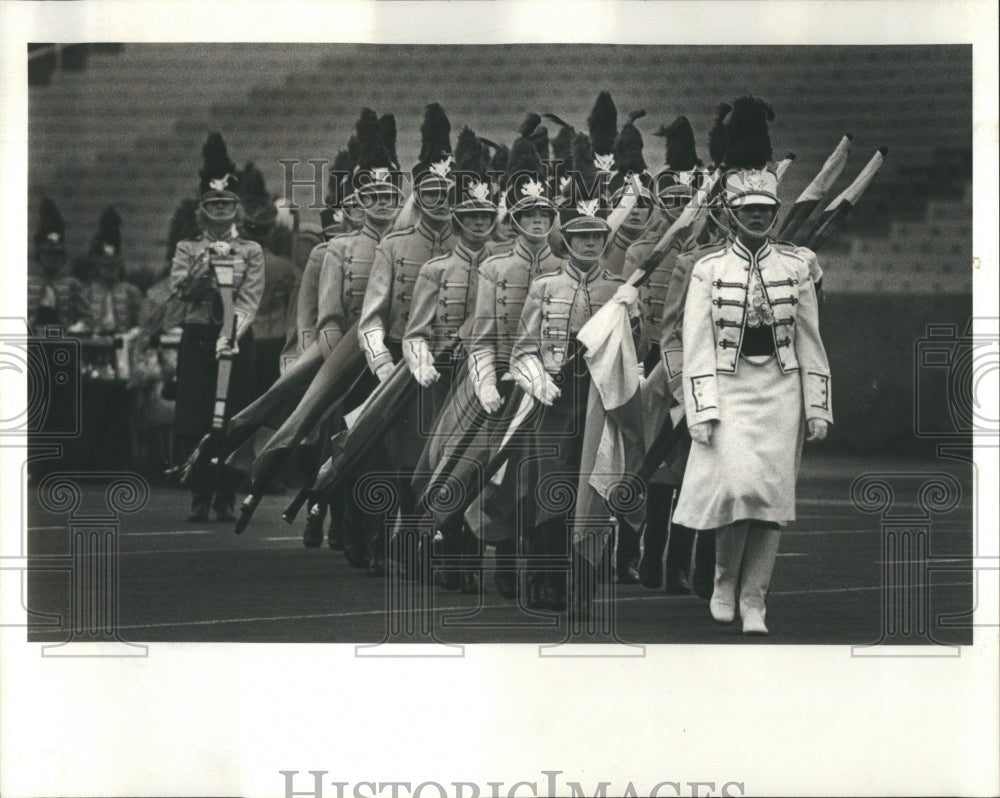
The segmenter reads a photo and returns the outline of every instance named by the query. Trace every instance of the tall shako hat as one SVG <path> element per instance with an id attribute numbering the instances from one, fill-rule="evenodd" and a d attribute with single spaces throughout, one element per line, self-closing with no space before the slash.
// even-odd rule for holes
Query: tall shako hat
<path id="1" fill-rule="evenodd" d="M 39 224 L 33 238 L 37 250 L 65 252 L 65 223 L 54 202 L 48 198 L 44 198 L 40 204 L 39 213 Z"/>
<path id="2" fill-rule="evenodd" d="M 587 200 L 580 200 L 571 208 L 560 208 L 560 230 L 565 241 L 572 234 L 579 233 L 600 232 L 606 235 L 610 234 L 611 229 L 606 219 L 608 212 L 607 206 L 598 198 Z"/>
<path id="3" fill-rule="evenodd" d="M 208 137 L 202 149 L 203 166 L 199 173 L 200 179 L 200 192 L 202 202 L 221 199 L 238 201 L 236 190 L 238 179 L 236 166 L 229 157 L 226 146 L 221 133 L 213 132 Z"/>
<path id="4" fill-rule="evenodd" d="M 452 175 L 455 180 L 451 195 L 452 213 L 461 213 L 479 211 L 496 212 L 496 205 L 492 198 L 487 172 L 489 167 L 483 145 L 472 129 L 466 126 L 461 131 L 456 142 Z"/>
<path id="5" fill-rule="evenodd" d="M 559 131 L 551 143 L 552 158 L 557 162 L 550 176 L 550 183 L 549 188 L 553 196 L 559 195 L 568 183 L 569 179 L 566 173 L 572 169 L 573 159 L 572 145 L 576 132 L 572 126 L 554 114 L 543 114 L 544 118 L 559 126 Z"/>
<path id="6" fill-rule="evenodd" d="M 369 108 L 363 108 L 355 127 L 355 139 L 357 143 L 357 160 L 352 177 L 352 186 L 359 195 L 369 193 L 389 193 L 398 198 L 401 193 L 399 182 L 401 176 L 398 170 L 393 169 L 393 160 L 391 150 L 384 138 L 384 132 L 395 133 L 395 125 L 394 118 L 388 117 L 392 121 L 392 125 L 383 125 L 384 116 L 381 121 L 375 112 Z"/>
<path id="7" fill-rule="evenodd" d="M 537 114 L 528 113 L 518 130 L 519 136 L 514 142 L 511 149 L 507 172 L 506 205 L 508 212 L 513 216 L 529 209 L 538 207 L 554 210 L 554 206 L 548 196 L 544 182 L 542 161 L 531 137 L 536 131 L 540 118 Z"/>
<path id="8" fill-rule="evenodd" d="M 565 241 L 571 233 L 596 232 L 610 233 L 610 228 L 604 218 L 608 215 L 607 199 L 599 180 L 599 173 L 611 171 L 614 166 L 614 144 L 617 137 L 617 111 L 608 91 L 601 91 L 587 120 L 589 135 L 577 132 L 572 143 L 573 168 L 583 182 L 575 187 L 582 192 L 589 190 L 590 196 L 576 196 L 564 193 L 559 211 L 561 232 Z"/>
<path id="9" fill-rule="evenodd" d="M 644 143 L 640 132 L 633 122 L 647 114 L 643 108 L 630 113 L 628 122 L 623 126 L 616 139 L 613 152 L 615 173 L 609 182 L 608 189 L 611 195 L 610 204 L 614 207 L 619 203 L 628 185 L 638 185 L 640 193 L 638 200 L 649 199 L 648 185 L 651 181 L 643 155 Z"/>
<path id="10" fill-rule="evenodd" d="M 610 171 L 614 170 L 615 150 L 615 143 L 617 139 L 617 110 L 609 92 L 601 91 L 598 96 L 587 120 L 589 135 L 594 157 L 594 168 L 603 171 Z"/>
<path id="11" fill-rule="evenodd" d="M 776 172 L 769 166 L 773 153 L 767 124 L 774 118 L 774 110 L 761 99 L 746 95 L 733 101 L 732 114 L 726 129 L 727 148 L 725 158 L 726 174 L 723 188 L 726 205 L 733 208 L 754 204 L 778 205 Z"/>
<path id="12" fill-rule="evenodd" d="M 240 201 L 244 211 L 243 227 L 251 234 L 264 234 L 272 228 L 277 218 L 277 209 L 273 198 L 268 192 L 264 175 L 252 162 L 248 161 L 242 172 L 242 176 L 239 182 L 239 189 Z"/>
<path id="13" fill-rule="evenodd" d="M 108 206 L 101 214 L 98 224 L 98 229 L 91 242 L 88 252 L 88 256 L 101 256 L 109 258 L 116 258 L 121 256 L 121 218 L 113 206 Z"/>
<path id="14" fill-rule="evenodd" d="M 653 187 L 660 199 L 665 200 L 672 197 L 683 198 L 692 196 L 697 186 L 701 162 L 698 158 L 693 130 L 687 116 L 679 116 L 669 125 L 662 127 L 654 134 L 665 139 L 665 164 L 656 174 L 653 179 Z"/>
<path id="15" fill-rule="evenodd" d="M 444 201 L 450 190 L 453 182 L 450 178 L 453 156 L 450 138 L 451 127 L 449 119 L 441 105 L 435 102 L 426 106 L 424 117 L 421 127 L 421 150 L 419 159 L 412 171 L 415 192 L 420 198 L 419 205 L 424 211 L 441 218 L 447 217 L 448 210 Z"/>

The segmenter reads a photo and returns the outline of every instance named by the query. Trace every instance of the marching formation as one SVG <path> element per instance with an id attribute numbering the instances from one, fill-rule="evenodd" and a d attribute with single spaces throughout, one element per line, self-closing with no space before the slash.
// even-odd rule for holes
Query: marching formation
<path id="1" fill-rule="evenodd" d="M 884 149 L 827 209 L 801 246 L 791 240 L 844 169 L 851 137 L 845 136 L 811 184 L 778 223 L 780 181 L 794 156 L 775 163 L 768 128 L 774 111 L 758 97 L 741 97 L 720 106 L 703 164 L 686 117 L 658 129 L 667 146 L 663 166 L 647 165 L 635 111 L 620 129 L 613 98 L 601 91 L 582 132 L 550 113 L 544 119 L 560 129 L 552 139 L 537 114 L 528 114 L 509 149 L 463 128 L 452 148 L 450 119 L 436 102 L 426 107 L 419 163 L 404 174 L 395 155 L 395 119 L 363 108 L 347 150 L 332 165 L 322 232 L 291 285 L 259 233 L 276 215 L 272 203 L 249 203 L 238 182 L 262 179 L 235 168 L 217 132 L 204 145 L 200 200 L 182 205 L 174 226 L 187 231 L 172 253 L 169 300 L 182 330 L 178 349 L 175 433 L 184 463 L 175 471 L 191 491 L 190 521 L 233 520 L 238 534 L 248 530 L 259 502 L 277 480 L 299 488 L 284 517 L 290 523 L 304 510 L 303 544 L 339 549 L 357 570 L 469 593 L 494 592 L 524 608 L 589 616 L 600 589 L 616 582 L 707 598 L 712 619 L 727 624 L 740 617 L 744 634 L 766 634 L 766 597 L 783 525 L 795 519 L 795 489 L 803 442 L 823 440 L 832 421 L 830 370 L 819 327 L 822 274 L 815 252 L 879 170 Z M 264 355 L 261 316 L 269 312 L 267 355 L 278 373 L 254 392 L 255 357 Z M 80 302 L 76 285 L 59 283 L 52 290 L 66 302 Z M 234 496 L 242 477 L 250 491 L 237 509 Z"/>

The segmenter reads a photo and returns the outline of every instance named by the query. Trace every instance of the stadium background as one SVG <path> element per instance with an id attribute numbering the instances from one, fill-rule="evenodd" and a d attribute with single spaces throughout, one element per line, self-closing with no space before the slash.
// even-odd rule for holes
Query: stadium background
<path id="1" fill-rule="evenodd" d="M 423 106 L 438 100 L 451 118 L 453 143 L 462 125 L 509 146 L 526 111 L 555 113 L 581 130 L 598 91 L 609 89 L 618 107 L 620 126 L 631 109 L 645 108 L 649 114 L 637 124 L 645 139 L 645 159 L 653 169 L 664 162 L 663 142 L 651 133 L 680 113 L 692 120 L 701 155 L 707 158 L 707 135 L 717 103 L 747 92 L 766 98 L 777 110 L 771 133 L 776 158 L 793 151 L 798 156 L 781 189 L 786 207 L 800 193 L 845 131 L 854 134 L 851 161 L 833 192 L 843 189 L 880 145 L 889 146 L 888 160 L 851 219 L 821 251 L 826 293 L 822 324 L 834 376 L 835 425 L 828 447 L 853 452 L 888 450 L 911 454 L 926 448 L 914 433 L 917 391 L 922 423 L 939 430 L 952 426 L 947 375 L 930 375 L 916 366 L 917 347 L 930 325 L 953 325 L 960 335 L 971 317 L 972 50 L 970 46 L 817 47 L 719 47 L 575 45 L 501 46 L 266 45 L 258 44 L 143 44 L 29 48 L 29 237 L 43 196 L 53 197 L 66 219 L 69 256 L 85 253 L 103 207 L 113 203 L 123 218 L 123 254 L 134 281 L 147 285 L 165 266 L 167 226 L 179 199 L 196 194 L 201 145 L 210 130 L 221 131 L 238 166 L 251 159 L 265 174 L 271 192 L 282 192 L 281 160 L 330 159 L 345 146 L 361 106 L 397 116 L 399 158 L 404 169 L 416 163 Z M 303 223 L 318 222 L 318 211 L 302 209 Z M 309 205 L 309 191 L 296 191 L 296 202 Z"/>

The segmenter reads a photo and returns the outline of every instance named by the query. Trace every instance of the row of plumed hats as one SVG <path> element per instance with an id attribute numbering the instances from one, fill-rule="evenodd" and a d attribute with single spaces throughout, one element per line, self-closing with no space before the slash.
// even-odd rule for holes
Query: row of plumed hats
<path id="1" fill-rule="evenodd" d="M 628 120 L 619 130 L 617 109 L 608 91 L 601 91 L 588 117 L 586 134 L 553 114 L 527 113 L 510 148 L 479 136 L 467 126 L 460 131 L 454 150 L 451 145 L 451 125 L 445 110 L 437 102 L 426 106 L 421 129 L 421 152 L 410 176 L 415 181 L 428 174 L 445 176 L 452 172 L 478 176 L 484 183 L 500 178 L 490 185 L 505 186 L 505 193 L 488 197 L 514 211 L 538 204 L 566 205 L 569 197 L 569 172 L 573 171 L 584 186 L 594 186 L 598 172 L 610 173 L 606 196 L 598 197 L 598 206 L 605 210 L 632 175 L 646 188 L 654 180 L 644 157 L 644 142 L 635 122 L 646 114 L 645 109 L 628 113 Z M 346 149 L 338 152 L 331 167 L 323 221 L 325 227 L 350 196 L 360 173 L 381 181 L 400 174 L 396 146 L 396 123 L 393 114 L 378 115 L 367 107 L 361 113 Z M 762 170 L 773 156 L 767 124 L 775 117 L 772 108 L 759 98 L 745 96 L 719 106 L 708 140 L 709 157 L 716 168 Z M 241 200 L 246 224 L 265 228 L 273 223 L 278 213 L 273 197 L 267 191 L 263 174 L 249 161 L 241 171 L 230 158 L 221 133 L 211 133 L 203 146 L 199 193 L 202 199 L 229 197 Z M 656 171 L 689 176 L 702 166 L 690 121 L 681 115 L 670 124 L 661 127 L 653 134 L 666 140 L 664 166 Z M 54 203 L 48 198 L 42 202 L 40 223 L 35 236 L 36 247 L 63 247 L 65 225 Z M 112 207 L 104 210 L 89 254 L 121 254 L 120 217 Z M 561 128 L 551 139 L 542 118 Z M 670 184 L 658 179 L 657 187 Z"/>
<path id="2" fill-rule="evenodd" d="M 39 221 L 33 239 L 37 251 L 47 251 L 65 254 L 65 222 L 54 201 L 46 197 L 41 203 L 39 210 Z M 98 229 L 92 239 L 87 256 L 121 257 L 121 217 L 115 209 L 109 206 L 102 213 L 98 222 Z"/>
<path id="3" fill-rule="evenodd" d="M 683 115 L 654 132 L 665 141 L 665 165 L 652 174 L 643 156 L 644 142 L 635 122 L 647 114 L 644 109 L 629 113 L 627 123 L 618 129 L 618 111 L 609 92 L 601 91 L 588 117 L 586 134 L 553 114 L 527 113 L 510 148 L 478 135 L 466 125 L 451 148 L 451 123 L 440 103 L 427 104 L 421 128 L 421 151 L 410 177 L 418 185 L 426 176 L 455 174 L 474 175 L 497 190 L 489 197 L 509 209 L 526 207 L 545 198 L 557 206 L 570 202 L 570 171 L 578 175 L 576 187 L 594 187 L 599 172 L 609 173 L 599 205 L 606 210 L 633 175 L 637 184 L 647 189 L 659 172 L 667 179 L 654 180 L 659 189 L 680 182 L 689 183 L 702 166 L 690 121 Z M 708 141 L 709 155 L 714 168 L 762 170 L 773 156 L 767 125 L 775 116 L 771 107 L 757 97 L 745 96 L 719 106 Z M 358 173 L 388 170 L 398 176 L 399 165 L 396 150 L 396 123 L 391 113 L 380 117 L 372 110 L 364 108 L 346 148 L 338 153 L 331 168 L 326 201 L 328 216 L 350 199 Z M 543 122 L 543 118 L 561 128 L 553 139 Z"/>
<path id="4" fill-rule="evenodd" d="M 202 201 L 213 198 L 231 198 L 240 201 L 244 211 L 244 226 L 266 230 L 273 224 L 278 215 L 275 199 L 267 190 L 264 175 L 252 162 L 248 162 L 242 170 L 238 169 L 229 157 L 223 137 L 218 133 L 211 133 L 203 146 L 203 165 L 200 171 L 199 195 Z M 39 209 L 39 220 L 33 239 L 37 250 L 65 251 L 65 222 L 54 201 L 49 198 L 44 198 Z M 114 207 L 109 206 L 103 211 L 87 255 L 121 256 L 121 218 Z M 178 233 L 180 239 L 195 234 L 194 213 L 198 200 L 191 199 L 182 204 L 171 225 L 171 239 L 176 239 L 174 227 L 184 228 Z"/>

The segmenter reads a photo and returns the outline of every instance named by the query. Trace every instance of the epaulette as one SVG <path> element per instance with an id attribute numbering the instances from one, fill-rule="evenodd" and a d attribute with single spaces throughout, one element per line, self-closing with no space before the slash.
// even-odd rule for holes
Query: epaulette
<path id="1" fill-rule="evenodd" d="M 436 256 L 424 262 L 421 267 L 421 272 L 426 266 L 447 260 L 450 256 L 452 252 L 449 252 L 444 254 Z"/>
<path id="2" fill-rule="evenodd" d="M 381 243 L 383 243 L 388 240 L 408 235 L 414 232 L 416 228 L 416 225 L 411 225 L 400 229 L 392 231 L 383 237 Z"/>
<path id="3" fill-rule="evenodd" d="M 562 268 L 550 271 L 541 273 L 533 279 L 537 280 L 553 278 L 562 274 L 563 271 Z"/>

